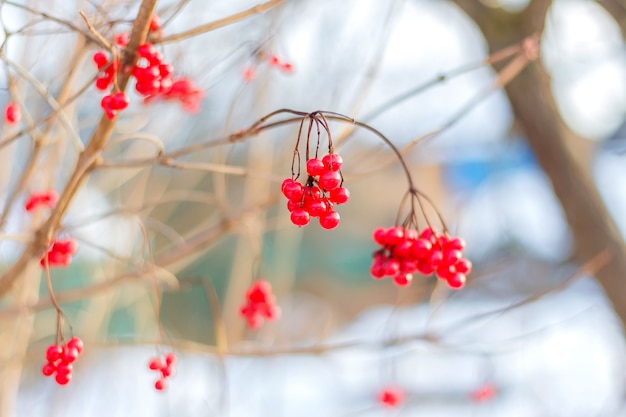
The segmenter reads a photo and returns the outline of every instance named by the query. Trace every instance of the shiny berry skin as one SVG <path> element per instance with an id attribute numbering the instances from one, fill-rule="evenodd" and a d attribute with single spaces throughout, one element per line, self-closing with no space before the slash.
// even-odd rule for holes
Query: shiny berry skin
<path id="1" fill-rule="evenodd" d="M 329 199 L 334 203 L 339 204 L 344 204 L 349 200 L 350 196 L 349 190 L 346 188 L 342 187 L 338 187 L 330 191 Z"/>
<path id="2" fill-rule="evenodd" d="M 311 216 L 315 217 L 319 217 L 325 213 L 326 213 L 327 209 L 327 205 L 325 201 L 321 200 L 313 200 L 305 204 L 305 208 L 309 213 Z"/>
<path id="3" fill-rule="evenodd" d="M 472 268 L 472 263 L 467 259 L 463 258 L 454 264 L 455 271 L 461 273 L 466 274 L 470 273 Z"/>
<path id="4" fill-rule="evenodd" d="M 63 353 L 63 348 L 60 346 L 56 345 L 53 345 L 49 346 L 46 352 L 46 360 L 49 362 L 54 362 L 59 359 L 60 359 Z"/>
<path id="5" fill-rule="evenodd" d="M 305 210 L 301 208 L 297 208 L 291 212 L 291 216 L 290 217 L 293 224 L 300 227 L 305 226 L 309 223 L 310 219 L 310 214 Z"/>
<path id="6" fill-rule="evenodd" d="M 299 182 L 292 180 L 288 182 L 283 182 L 282 191 L 284 196 L 288 199 L 293 201 L 297 201 L 301 199 L 303 195 L 304 191 L 304 187 Z"/>
<path id="7" fill-rule="evenodd" d="M 409 286 L 413 278 L 413 274 L 400 274 L 393 277 L 393 280 L 396 285 L 402 287 L 404 287 Z"/>
<path id="8" fill-rule="evenodd" d="M 160 29 L 161 29 L 160 19 L 158 15 L 154 14 L 153 14 L 150 21 L 149 26 L 149 30 L 152 31 L 157 31 Z"/>
<path id="9" fill-rule="evenodd" d="M 456 273 L 451 276 L 452 277 L 447 278 L 447 282 L 449 287 L 453 289 L 458 289 L 462 288 L 465 284 L 466 282 L 466 278 L 465 274 L 461 273 Z"/>
<path id="10" fill-rule="evenodd" d="M 57 373 L 55 377 L 55 380 L 58 384 L 63 386 L 69 384 L 72 378 L 72 374 L 70 373 Z"/>
<path id="11" fill-rule="evenodd" d="M 64 363 L 69 364 L 73 363 L 78 358 L 79 354 L 78 350 L 73 347 L 69 347 L 65 346 L 63 354 L 61 358 Z"/>
<path id="12" fill-rule="evenodd" d="M 386 232 L 385 238 L 386 244 L 391 245 L 396 245 L 402 242 L 404 237 L 404 232 L 403 228 L 399 227 L 390 227 Z"/>
<path id="13" fill-rule="evenodd" d="M 338 213 L 334 211 L 327 211 L 320 216 L 319 221 L 321 226 L 325 229 L 329 230 L 333 229 L 338 226 L 340 221 L 340 217 Z"/>
<path id="14" fill-rule="evenodd" d="M 168 365 L 160 369 L 162 376 L 166 378 L 172 376 L 174 371 L 173 366 Z"/>
<path id="15" fill-rule="evenodd" d="M 119 92 L 114 94 L 111 97 L 111 107 L 115 110 L 123 110 L 127 108 L 130 102 L 130 98 L 123 92 Z"/>
<path id="16" fill-rule="evenodd" d="M 413 242 L 412 251 L 414 257 L 419 258 L 424 258 L 428 256 L 432 249 L 432 243 L 428 240 L 422 238 L 418 238 Z"/>
<path id="17" fill-rule="evenodd" d="M 76 349 L 79 355 L 83 353 L 84 349 L 84 345 L 83 340 L 77 337 L 72 337 L 67 343 L 67 347 Z M 69 248 L 71 253 L 76 252 L 77 248 L 75 245 L 74 245 L 73 247 Z"/>
<path id="18" fill-rule="evenodd" d="M 387 244 L 386 238 L 386 234 L 387 230 L 384 228 L 380 227 L 380 228 L 375 229 L 372 236 L 374 241 L 378 244 L 384 246 Z"/>
<path id="19" fill-rule="evenodd" d="M 318 176 L 322 174 L 326 171 L 326 168 L 324 164 L 321 160 L 313 158 L 314 159 L 309 159 L 306 164 L 307 173 L 311 176 Z"/>
<path id="20" fill-rule="evenodd" d="M 334 171 L 339 171 L 341 168 L 343 164 L 343 160 L 341 156 L 337 154 L 326 154 L 322 159 L 323 162 L 327 169 Z"/>
<path id="21" fill-rule="evenodd" d="M 129 34 L 125 32 L 116 35 L 115 40 L 116 45 L 117 45 L 124 48 L 128 45 L 130 38 Z"/>
<path id="22" fill-rule="evenodd" d="M 325 171 L 319 178 L 319 184 L 322 189 L 329 191 L 331 191 L 339 187 L 342 181 L 341 175 L 336 171 Z"/>
<path id="23" fill-rule="evenodd" d="M 165 356 L 165 362 L 167 366 L 176 364 L 177 360 L 177 358 L 176 356 L 172 351 Z"/>

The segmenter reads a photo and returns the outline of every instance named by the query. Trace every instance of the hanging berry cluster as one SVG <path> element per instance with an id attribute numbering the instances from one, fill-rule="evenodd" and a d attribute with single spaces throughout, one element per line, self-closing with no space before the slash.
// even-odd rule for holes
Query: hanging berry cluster
<path id="1" fill-rule="evenodd" d="M 149 365 L 149 369 L 160 372 L 160 378 L 155 382 L 154 386 L 156 390 L 160 391 L 164 391 L 167 387 L 167 379 L 172 376 L 175 372 L 175 366 L 177 359 L 176 355 L 172 352 L 166 354 L 163 359 L 159 358 L 154 358 L 150 360 Z"/>
<path id="2" fill-rule="evenodd" d="M 42 256 L 40 260 L 40 264 L 44 269 L 47 265 L 50 267 L 67 267 L 71 264 L 73 255 L 78 251 L 78 243 L 72 238 L 54 240 L 48 249 L 47 253 Z"/>
<path id="3" fill-rule="evenodd" d="M 376 279 L 391 277 L 397 286 L 406 286 L 410 284 L 414 273 L 418 272 L 424 275 L 430 275 L 435 273 L 438 278 L 445 280 L 450 288 L 459 289 L 463 287 L 466 281 L 466 276 L 471 270 L 471 262 L 463 257 L 464 241 L 458 237 L 452 237 L 445 233 L 441 234 L 428 227 L 424 229 L 419 233 L 414 229 L 399 227 L 377 228 L 373 234 L 373 240 L 382 247 L 374 253 L 370 273 Z"/>
<path id="4" fill-rule="evenodd" d="M 292 223 L 297 226 L 306 226 L 310 221 L 312 217 L 317 217 L 322 228 L 330 230 L 338 226 L 341 216 L 334 210 L 334 206 L 346 203 L 350 199 L 350 194 L 347 188 L 343 187 L 343 177 L 341 171 L 343 160 L 339 154 L 334 152 L 330 130 L 326 118 L 321 111 L 308 114 L 304 114 L 301 124 L 294 152 L 294 158 L 292 162 L 292 173 L 291 178 L 287 178 L 282 182 L 281 191 L 288 201 L 287 205 Z M 304 121 L 309 120 L 309 126 L 306 141 L 306 180 L 300 183 L 300 157 L 299 148 Z M 321 128 L 325 131 L 328 138 L 328 154 L 319 159 L 317 154 L 320 147 Z M 317 125 L 317 140 L 314 157 L 310 157 L 311 137 L 313 125 Z M 297 166 L 297 170 L 293 169 Z"/>
<path id="5" fill-rule="evenodd" d="M 71 381 L 72 377 L 73 364 L 83 352 L 84 348 L 83 341 L 77 337 L 73 337 L 64 344 L 53 344 L 48 347 L 45 357 L 47 362 L 42 368 L 42 375 L 49 377 L 54 375 L 56 383 L 60 385 L 66 385 Z"/>
<path id="6" fill-rule="evenodd" d="M 288 178 L 283 181 L 282 191 L 288 202 L 287 207 L 291 214 L 291 220 L 294 225 L 301 226 L 307 225 L 312 217 L 318 217 L 320 225 L 325 229 L 333 229 L 340 223 L 340 216 L 334 209 L 334 204 L 343 204 L 347 202 L 350 195 L 348 189 L 340 186 L 343 180 L 339 171 L 343 163 L 341 156 L 333 153 L 325 155 L 321 160 L 314 158 L 308 160 L 306 166 L 308 175 L 306 183 L 302 184 L 296 180 Z"/>
<path id="7" fill-rule="evenodd" d="M 132 70 L 132 76 L 136 79 L 135 89 L 144 99 L 144 103 L 159 98 L 166 100 L 178 100 L 184 109 L 191 112 L 197 112 L 204 94 L 186 77 L 174 78 L 173 73 L 173 68 L 169 63 L 165 62 L 162 54 L 151 43 L 144 43 L 138 47 L 137 52 L 140 60 Z M 117 91 L 116 78 L 120 67 L 120 60 L 116 57 L 109 58 L 106 52 L 98 51 L 92 56 L 97 68 L 104 73 L 95 80 L 96 88 L 103 91 L 107 90 L 112 86 Z M 126 93 L 121 90 L 107 95 L 101 100 L 101 106 L 109 119 L 113 119 L 118 113 L 129 106 L 130 100 Z M 116 36 L 115 43 L 123 49 L 128 44 L 129 38 L 128 34 L 122 33 Z M 150 25 L 150 32 L 160 31 L 159 17 L 153 16 Z"/>
<path id="8" fill-rule="evenodd" d="M 264 280 L 256 280 L 246 293 L 246 302 L 240 309 L 240 314 L 246 321 L 249 328 L 256 329 L 260 327 L 265 320 L 272 321 L 277 319 L 280 315 L 280 308 L 276 305 L 276 301 L 271 291 L 271 287 L 270 283 Z"/>

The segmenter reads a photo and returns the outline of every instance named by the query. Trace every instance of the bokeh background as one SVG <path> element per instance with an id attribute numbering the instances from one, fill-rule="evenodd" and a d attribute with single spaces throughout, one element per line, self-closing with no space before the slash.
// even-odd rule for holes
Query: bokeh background
<path id="1" fill-rule="evenodd" d="M 507 416 L 623 416 L 624 409 L 624 344 L 622 323 L 602 287 L 587 273 L 576 274 L 582 262 L 562 208 L 536 158 L 504 88 L 492 88 L 504 66 L 484 64 L 495 44 L 505 48 L 533 34 L 514 20 L 541 2 L 549 7 L 546 15 L 531 16 L 542 27 L 539 60 L 527 65 L 545 68 L 552 82 L 543 93 L 553 97 L 567 133 L 567 149 L 589 174 L 621 233 L 626 232 L 626 166 L 623 155 L 626 100 L 626 64 L 619 1 L 429 0 L 286 0 L 269 11 L 201 35 L 158 46 L 177 72 L 194 80 L 206 93 L 200 113 L 191 115 L 169 101 L 145 105 L 131 92 L 131 107 L 121 115 L 103 159 L 109 166 L 95 171 L 73 203 L 59 234 L 76 238 L 82 247 L 70 268 L 51 271 L 54 288 L 75 331 L 88 344 L 70 386 L 60 387 L 40 374 L 45 348 L 54 340 L 56 313 L 51 307 L 40 268 L 29 269 L 15 294 L 0 301 L 2 416 L 348 416 L 352 415 Z M 463 290 L 452 292 L 426 277 L 416 277 L 410 288 L 396 288 L 391 281 L 370 279 L 373 228 L 394 224 L 407 183 L 392 151 L 370 132 L 331 122 L 351 201 L 338 209 L 342 219 L 338 228 L 329 232 L 314 224 L 300 229 L 292 225 L 279 190 L 281 181 L 290 175 L 298 124 L 272 129 L 237 144 L 210 148 L 183 158 L 186 169 L 157 166 L 114 167 L 116 163 L 155 155 L 155 140 L 168 152 L 198 142 L 221 139 L 279 108 L 335 111 L 369 123 L 402 148 L 418 187 L 434 201 L 452 233 L 463 236 L 475 268 Z M 138 2 L 0 1 L 0 22 L 4 30 L 1 75 L 11 89 L 0 90 L 0 99 L 8 103 L 11 93 L 25 110 L 25 125 L 46 117 L 51 107 L 40 89 L 55 97 L 71 68 L 75 69 L 72 92 L 90 84 L 96 72 L 90 60 L 95 49 L 66 23 L 86 28 L 77 11 L 82 10 L 106 38 L 131 29 Z M 57 122 L 46 138 L 44 151 L 16 206 L 32 191 L 48 188 L 62 189 L 77 160 L 76 141 L 87 142 L 100 116 L 100 93 L 91 86 L 63 109 L 68 123 Z M 195 0 L 158 2 L 164 35 L 178 33 L 254 6 L 254 1 L 204 2 Z M 238 313 L 246 288 L 258 277 L 271 282 L 283 315 L 258 331 L 248 331 Z M 38 220 L 14 208 L 0 234 L 0 272 L 14 263 Z M 1 190 L 4 206 L 32 152 L 34 138 L 27 134 L 0 150 Z M 178 372 L 166 393 L 155 392 L 148 358 L 171 348 L 180 356 Z M 375 401 L 380 390 L 393 385 L 405 390 L 406 401 L 390 411 Z M 472 12 L 493 20 L 497 39 L 486 39 Z M 293 64 L 294 72 L 283 72 L 267 63 L 272 53 Z M 199 242 L 185 257 L 175 255 L 190 242 Z M 254 81 L 243 79 L 248 68 L 257 73 Z M 4 126 L 3 138 L 20 129 Z"/>

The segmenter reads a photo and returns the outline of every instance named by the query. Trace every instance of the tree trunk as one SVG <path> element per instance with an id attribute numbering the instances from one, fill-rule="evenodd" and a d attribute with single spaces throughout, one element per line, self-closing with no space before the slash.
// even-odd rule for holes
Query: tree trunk
<path id="1" fill-rule="evenodd" d="M 613 220 L 603 203 L 590 175 L 589 167 L 579 158 L 574 158 L 572 143 L 578 144 L 580 138 L 564 123 L 557 109 L 551 88 L 551 80 L 544 67 L 537 61 L 526 68 L 506 86 L 506 92 L 510 101 L 517 124 L 524 134 L 539 164 L 551 182 L 555 194 L 561 204 L 574 238 L 574 255 L 578 261 L 584 262 L 604 251 L 610 255 L 608 262 L 594 275 L 603 288 L 622 324 L 626 329 L 626 246 Z M 533 0 L 525 10 L 515 14 L 485 7 L 477 0 L 457 0 L 457 4 L 478 24 L 492 51 L 521 40 L 525 37 L 537 33 L 541 33 L 551 1 L 547 0 Z M 524 199 L 533 196 L 519 196 Z"/>

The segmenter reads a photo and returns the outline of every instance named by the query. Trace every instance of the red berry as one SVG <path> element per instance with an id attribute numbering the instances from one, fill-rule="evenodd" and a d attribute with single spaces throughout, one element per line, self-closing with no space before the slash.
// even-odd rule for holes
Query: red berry
<path id="1" fill-rule="evenodd" d="M 63 354 L 61 358 L 63 363 L 68 364 L 70 364 L 74 362 L 78 358 L 79 354 L 78 350 L 74 347 L 68 347 L 66 346 L 63 350 Z"/>
<path id="2" fill-rule="evenodd" d="M 49 363 L 46 363 L 42 368 L 42 374 L 49 377 L 50 376 L 56 372 L 56 368 L 53 364 Z"/>
<path id="3" fill-rule="evenodd" d="M 119 92 L 114 94 L 111 96 L 111 102 L 110 104 L 112 109 L 117 110 L 123 110 L 127 108 L 130 102 L 129 97 L 123 92 Z"/>
<path id="4" fill-rule="evenodd" d="M 279 58 L 275 55 L 271 55 L 269 59 L 270 63 L 270 65 L 278 67 L 281 66 L 281 62 Z"/>
<path id="5" fill-rule="evenodd" d="M 380 279 L 384 278 L 385 274 L 385 267 L 384 263 L 378 262 L 374 262 L 371 267 L 370 269 L 370 273 L 372 277 L 376 279 Z"/>
<path id="6" fill-rule="evenodd" d="M 7 124 L 15 124 L 19 122 L 21 117 L 21 114 L 20 109 L 16 103 L 11 102 L 6 106 L 5 111 L 5 120 Z"/>
<path id="7" fill-rule="evenodd" d="M 308 175 L 313 176 L 318 176 L 324 173 L 326 170 L 324 163 L 320 160 L 315 158 L 311 159 L 309 159 L 306 164 L 306 167 Z"/>
<path id="8" fill-rule="evenodd" d="M 390 259 L 386 262 L 385 267 L 385 276 L 393 276 L 397 275 L 400 271 L 400 263 L 398 260 L 394 259 Z"/>
<path id="9" fill-rule="evenodd" d="M 300 206 L 300 202 L 296 202 L 291 200 L 288 200 L 287 203 L 287 207 L 290 212 L 291 212 L 297 208 L 301 207 Z"/>
<path id="10" fill-rule="evenodd" d="M 67 347 L 71 348 L 75 348 L 78 352 L 79 355 L 83 353 L 84 349 L 84 344 L 82 340 L 78 337 L 72 337 L 67 343 Z M 74 249 L 74 251 L 72 253 L 76 251 Z"/>
<path id="11" fill-rule="evenodd" d="M 385 240 L 388 245 L 396 245 L 402 242 L 404 238 L 404 232 L 403 228 L 399 227 L 390 227 L 386 232 Z"/>
<path id="12" fill-rule="evenodd" d="M 161 27 L 159 15 L 153 14 L 150 21 L 149 28 L 150 31 L 156 31 L 160 29 Z"/>
<path id="13" fill-rule="evenodd" d="M 108 88 L 111 83 L 111 79 L 108 77 L 100 77 L 96 79 L 96 83 L 95 84 L 98 89 L 103 91 L 108 89 Z"/>
<path id="14" fill-rule="evenodd" d="M 149 366 L 149 369 L 154 370 L 159 370 L 163 368 L 164 366 L 161 360 L 157 358 L 153 358 L 155 359 L 151 359 L 148 366 Z"/>
<path id="15" fill-rule="evenodd" d="M 319 216 L 319 220 L 320 224 L 323 228 L 328 230 L 333 229 L 338 226 L 340 221 L 340 217 L 338 213 L 334 211 L 328 211 Z"/>
<path id="16" fill-rule="evenodd" d="M 148 59 L 148 60 L 155 55 L 156 51 L 157 52 L 153 45 L 149 43 L 144 43 L 138 47 L 137 52 L 140 57 Z"/>
<path id="17" fill-rule="evenodd" d="M 60 346 L 56 345 L 52 345 L 50 346 L 49 346 L 46 352 L 46 360 L 51 363 L 56 361 L 61 357 L 63 353 L 63 348 Z"/>
<path id="18" fill-rule="evenodd" d="M 308 211 L 311 216 L 316 217 L 322 216 L 323 214 L 327 212 L 327 205 L 325 201 L 321 200 L 313 200 L 311 201 L 307 201 L 304 208 Z"/>
<path id="19" fill-rule="evenodd" d="M 304 187 L 297 181 L 292 180 L 289 182 L 284 182 L 283 184 L 282 191 L 285 197 L 290 200 L 295 201 L 301 200 L 304 192 Z"/>
<path id="20" fill-rule="evenodd" d="M 404 260 L 400 262 L 400 268 L 401 272 L 408 274 L 412 274 L 418 271 L 417 262 L 410 260 Z"/>
<path id="21" fill-rule="evenodd" d="M 460 260 L 462 256 L 462 252 L 459 250 L 454 249 L 450 250 L 444 250 L 443 253 L 443 261 L 447 264 L 454 264 Z"/>
<path id="22" fill-rule="evenodd" d="M 294 69 L 293 64 L 289 63 L 284 63 L 281 65 L 281 69 L 286 72 L 289 73 L 293 72 Z"/>
<path id="23" fill-rule="evenodd" d="M 73 369 L 73 365 L 72 364 L 68 364 L 63 363 L 59 364 L 56 370 L 57 372 L 57 374 L 63 374 L 67 375 L 71 374 Z"/>
<path id="24" fill-rule="evenodd" d="M 93 60 L 99 70 L 103 68 L 108 62 L 108 58 L 107 54 L 103 51 L 97 51 L 93 56 Z"/>
<path id="25" fill-rule="evenodd" d="M 291 220 L 294 225 L 299 226 L 304 226 L 308 224 L 310 220 L 310 216 L 308 212 L 305 210 L 301 208 L 297 208 L 291 212 Z"/>
<path id="26" fill-rule="evenodd" d="M 440 251 L 436 250 L 431 252 L 429 260 L 430 264 L 434 267 L 436 267 L 439 265 L 443 262 L 443 253 Z"/>
<path id="27" fill-rule="evenodd" d="M 119 34 L 115 37 L 115 42 L 118 46 L 122 47 L 126 47 L 129 42 L 130 38 L 128 33 L 124 32 Z"/>
<path id="28" fill-rule="evenodd" d="M 449 240 L 446 246 L 446 248 L 451 249 L 455 249 L 461 251 L 465 248 L 465 244 L 464 240 L 458 237 L 456 237 Z"/>
<path id="29" fill-rule="evenodd" d="M 341 184 L 342 180 L 341 176 L 338 172 L 334 171 L 325 171 L 319 178 L 319 184 L 322 189 L 329 191 L 336 189 Z"/>
<path id="30" fill-rule="evenodd" d="M 408 286 L 411 282 L 413 278 L 413 274 L 399 274 L 393 277 L 393 279 L 394 283 L 398 286 L 403 287 Z"/>
<path id="31" fill-rule="evenodd" d="M 481 387 L 475 390 L 470 393 L 470 397 L 473 401 L 478 402 L 483 402 L 488 401 L 492 399 L 497 395 L 498 391 L 497 386 L 492 383 L 486 383 Z"/>
<path id="32" fill-rule="evenodd" d="M 160 370 L 163 377 L 165 378 L 169 377 L 174 374 L 174 369 L 173 365 L 168 365 Z"/>
<path id="33" fill-rule="evenodd" d="M 412 255 L 416 258 L 426 258 L 430 253 L 432 249 L 432 245 L 431 242 L 423 238 L 419 238 L 413 242 L 412 251 Z"/>
<path id="34" fill-rule="evenodd" d="M 350 194 L 347 188 L 342 187 L 338 187 L 330 191 L 329 199 L 334 203 L 338 204 L 342 204 L 346 203 L 349 199 L 350 198 Z"/>
<path id="35" fill-rule="evenodd" d="M 341 156 L 337 154 L 326 154 L 322 159 L 323 162 L 327 169 L 331 170 L 332 171 L 338 171 L 342 168 L 343 160 Z"/>
<path id="36" fill-rule="evenodd" d="M 177 362 L 177 358 L 175 354 L 172 351 L 165 356 L 165 363 L 168 365 L 172 365 L 176 363 Z"/>
<path id="37" fill-rule="evenodd" d="M 256 72 L 256 70 L 252 67 L 247 67 L 249 68 L 245 68 L 243 72 L 243 77 L 246 82 L 251 82 L 255 80 L 257 75 Z"/>
<path id="38" fill-rule="evenodd" d="M 456 272 L 453 268 L 455 268 L 447 264 L 442 264 L 436 267 L 436 274 L 439 278 L 447 280 L 451 278 Z"/>
<path id="39" fill-rule="evenodd" d="M 158 380 L 157 380 L 154 385 L 155 389 L 159 391 L 164 391 L 167 387 L 167 382 L 166 378 L 162 378 Z"/>
<path id="40" fill-rule="evenodd" d="M 457 272 L 447 279 L 448 286 L 453 289 L 459 289 L 463 287 L 465 285 L 466 281 L 466 275 L 461 273 Z"/>
<path id="41" fill-rule="evenodd" d="M 55 377 L 55 381 L 60 385 L 66 385 L 70 382 L 72 378 L 72 374 L 70 373 L 57 373 Z"/>
<path id="42" fill-rule="evenodd" d="M 380 227 L 380 228 L 375 229 L 373 233 L 373 240 L 378 244 L 384 246 L 387 244 L 386 237 L 387 230 L 384 228 Z"/>
<path id="43" fill-rule="evenodd" d="M 394 408 L 401 404 L 404 395 L 399 389 L 393 388 L 387 388 L 381 392 L 378 399 L 381 404 L 387 407 Z"/>
<path id="44" fill-rule="evenodd" d="M 399 243 L 395 245 L 392 251 L 393 256 L 397 258 L 402 258 L 407 257 L 410 255 L 413 245 L 413 243 L 407 240 L 404 240 Z"/>
<path id="45" fill-rule="evenodd" d="M 456 271 L 467 275 L 471 272 L 472 266 L 472 264 L 468 259 L 462 258 L 454 265 Z"/>

